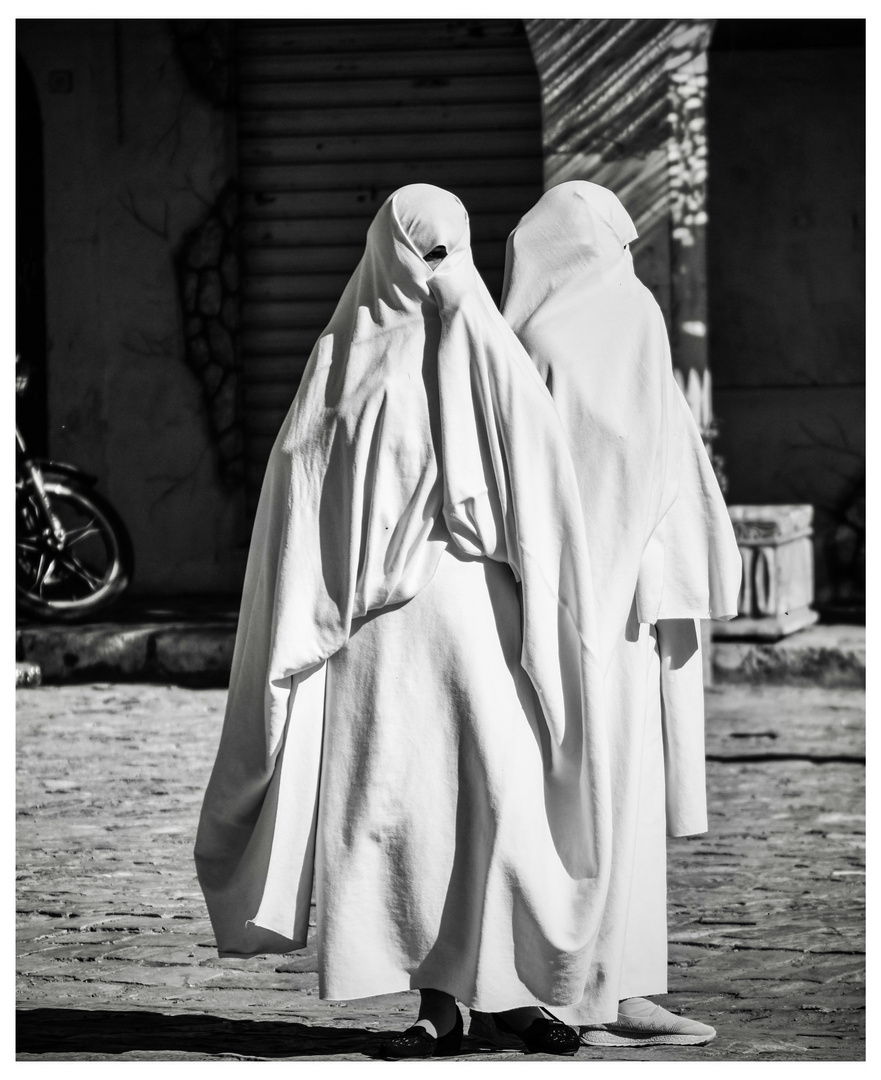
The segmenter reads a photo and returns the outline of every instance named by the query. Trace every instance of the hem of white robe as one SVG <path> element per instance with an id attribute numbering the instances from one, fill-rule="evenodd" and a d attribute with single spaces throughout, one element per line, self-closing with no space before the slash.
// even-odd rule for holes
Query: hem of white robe
<path id="1" fill-rule="evenodd" d="M 250 959 L 258 956 L 271 955 L 286 955 L 291 952 L 298 952 L 307 948 L 307 941 L 299 941 L 288 938 L 284 948 L 272 949 L 265 947 L 248 951 L 237 951 L 218 947 L 217 951 L 220 958 Z M 273 928 L 256 923 L 250 919 L 246 925 L 268 930 L 278 934 Z"/>
<path id="2" fill-rule="evenodd" d="M 689 822 L 683 825 L 679 824 L 673 829 L 668 829 L 666 833 L 668 838 L 682 838 L 692 836 L 704 835 L 709 832 L 707 819 L 701 821 Z"/>
<path id="3" fill-rule="evenodd" d="M 647 983 L 622 984 L 619 988 L 618 998 L 619 1002 L 628 998 L 639 997 L 649 997 L 665 995 L 669 992 L 668 987 L 668 981 L 665 977 L 664 979 L 656 983 L 651 982 Z"/>
<path id="4" fill-rule="evenodd" d="M 522 993 L 491 1001 L 484 996 L 475 995 L 444 980 L 426 978 L 423 985 L 418 985 L 422 980 L 402 972 L 399 980 L 389 979 L 345 993 L 319 989 L 319 999 L 325 1001 L 346 1001 L 428 989 L 437 990 L 448 994 L 465 1007 L 480 1012 L 502 1012 L 517 1008 L 543 1005 L 552 1008 L 570 1008 L 578 1004 L 581 999 L 565 1002 L 543 1000 L 530 993 L 526 987 L 521 987 Z"/>
<path id="5" fill-rule="evenodd" d="M 330 1001 L 347 1001 L 425 989 L 433 989 L 448 993 L 467 1008 L 483 1012 L 500 1012 L 512 1009 L 540 1005 L 549 1007 L 568 1008 L 578 1004 L 580 997 L 572 1001 L 547 1000 L 537 997 L 522 985 L 516 993 L 491 1003 L 469 992 L 461 993 L 462 989 L 447 981 L 426 976 L 422 986 L 416 984 L 423 981 L 416 976 L 402 972 L 390 973 L 373 983 L 363 983 L 359 988 L 343 993 L 338 990 L 329 991 L 323 987 L 319 986 L 319 999 Z M 269 950 L 265 948 L 247 952 L 240 952 L 218 949 L 219 958 L 246 959 L 264 955 L 284 955 L 305 949 L 308 943 L 286 939 L 291 943 L 283 950 Z M 252 919 L 246 924 L 281 934 L 282 932 L 270 926 Z"/>
<path id="6" fill-rule="evenodd" d="M 669 992 L 666 974 L 662 976 L 656 973 L 656 977 L 643 980 L 639 978 L 630 983 L 621 982 L 611 1000 L 604 994 L 601 999 L 591 996 L 569 1006 L 557 1006 L 563 1012 L 558 1018 L 568 1025 L 575 1027 L 614 1023 L 617 1018 L 619 1002 L 632 997 L 652 997 L 665 995 Z"/>
<path id="7" fill-rule="evenodd" d="M 637 621 L 641 624 L 655 625 L 658 621 L 665 621 L 685 619 L 697 619 L 703 621 L 712 621 L 725 622 L 734 620 L 739 616 L 739 612 L 719 611 L 708 607 L 699 609 L 694 605 L 686 605 L 681 608 L 660 606 L 656 612 L 648 613 L 641 610 L 637 610 Z"/>
<path id="8" fill-rule="evenodd" d="M 265 948 L 254 951 L 243 952 L 217 949 L 218 958 L 243 959 L 251 959 L 255 957 L 267 955 L 275 955 L 282 956 L 286 955 L 290 952 L 295 952 L 303 950 L 307 947 L 305 943 L 293 943 L 283 951 L 279 950 L 269 950 Z"/>

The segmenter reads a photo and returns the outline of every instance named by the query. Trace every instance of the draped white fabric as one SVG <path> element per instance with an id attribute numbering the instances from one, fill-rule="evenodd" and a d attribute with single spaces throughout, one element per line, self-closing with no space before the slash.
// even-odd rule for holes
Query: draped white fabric
<path id="1" fill-rule="evenodd" d="M 600 639 L 606 663 L 626 623 L 635 594 L 640 622 L 687 618 L 729 619 L 736 615 L 742 565 L 727 510 L 696 424 L 674 379 L 664 318 L 651 293 L 636 278 L 628 245 L 637 235 L 631 220 L 612 191 L 584 181 L 572 181 L 550 189 L 509 236 L 502 310 L 546 381 L 569 436 L 581 488 L 599 615 Z"/>
<path id="2" fill-rule="evenodd" d="M 673 375 L 668 339 L 662 313 L 650 292 L 636 278 L 628 245 L 637 237 L 633 223 L 613 192 L 585 181 L 571 181 L 549 189 L 509 236 L 502 311 L 545 379 L 566 431 L 579 482 L 594 581 L 603 669 L 607 672 L 615 649 L 619 648 L 633 607 L 639 623 L 679 625 L 681 634 L 695 638 L 682 622 L 705 618 L 726 619 L 735 617 L 743 567 L 727 509 L 697 426 Z M 679 663 L 665 668 L 665 684 L 680 706 L 667 710 L 668 831 L 675 836 L 701 830 L 706 814 L 703 762 L 703 713 L 701 680 L 695 674 L 686 644 L 673 648 Z"/>
<path id="3" fill-rule="evenodd" d="M 412 185 L 388 198 L 369 229 L 365 253 L 311 356 L 300 388 L 271 454 L 253 530 L 221 744 L 202 810 L 196 846 L 196 865 L 222 955 L 247 955 L 300 948 L 305 944 L 316 847 L 323 851 L 322 824 L 334 818 L 323 753 L 333 664 L 356 630 L 408 612 L 410 601 L 428 588 L 442 560 L 478 558 L 509 565 L 522 590 L 522 665 L 539 703 L 540 727 L 530 736 L 543 803 L 538 810 L 561 888 L 543 938 L 557 951 L 533 959 L 543 974 L 523 980 L 560 1000 L 584 977 L 603 911 L 610 866 L 610 785 L 593 585 L 575 472 L 555 408 L 534 366 L 493 304 L 471 260 L 467 215 L 456 197 L 428 185 Z M 383 679 L 382 645 L 374 658 L 384 708 L 406 724 L 410 698 L 395 701 L 397 675 Z M 403 864 L 394 870 L 419 902 L 419 867 Z M 449 253 L 434 273 L 421 257 L 441 243 Z M 423 613 L 411 624 L 429 634 L 432 618 Z M 456 693 L 450 689 L 444 715 L 456 713 Z M 358 722 L 351 695 L 341 713 Z M 555 990 L 551 971 L 567 972 Z M 350 817 L 361 804 L 345 796 Z M 346 821 L 346 832 L 359 831 L 358 819 Z"/>
<path id="4" fill-rule="evenodd" d="M 628 246 L 638 235 L 630 218 L 612 191 L 577 180 L 550 189 L 509 236 L 502 310 L 548 385 L 566 431 L 579 482 L 594 579 L 610 741 L 613 861 L 606 907 L 582 1001 L 558 1014 L 572 1024 L 604 1022 L 622 997 L 666 992 L 666 891 L 664 834 L 687 835 L 707 830 L 703 692 L 699 619 L 734 617 L 742 567 L 729 516 L 695 422 L 674 379 L 665 325 L 656 301 L 635 276 Z"/>

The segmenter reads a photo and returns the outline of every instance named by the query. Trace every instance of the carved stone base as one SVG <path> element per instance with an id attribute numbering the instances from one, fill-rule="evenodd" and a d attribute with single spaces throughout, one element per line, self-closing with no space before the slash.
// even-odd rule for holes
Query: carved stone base
<path id="1" fill-rule="evenodd" d="M 813 507 L 806 504 L 728 507 L 743 562 L 743 580 L 738 605 L 738 617 L 730 622 L 714 624 L 713 633 L 717 639 L 743 638 L 747 637 L 775 640 L 814 624 L 819 616 L 810 607 L 814 596 L 812 530 Z"/>

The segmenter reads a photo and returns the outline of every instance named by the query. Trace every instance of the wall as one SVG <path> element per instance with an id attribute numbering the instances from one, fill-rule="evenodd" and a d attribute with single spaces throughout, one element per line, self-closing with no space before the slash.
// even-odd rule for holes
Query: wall
<path id="1" fill-rule="evenodd" d="M 428 181 L 456 193 L 468 209 L 473 258 L 491 293 L 500 299 L 507 235 L 542 194 L 540 85 L 522 22 L 516 19 L 339 19 L 237 20 L 239 177 L 242 213 L 242 358 L 248 495 L 255 503 L 268 456 L 313 347 L 362 254 L 369 223 L 390 193 L 407 183 Z"/>
<path id="2" fill-rule="evenodd" d="M 531 19 L 525 21 L 541 84 L 545 188 L 571 180 L 587 180 L 612 189 L 631 215 L 640 237 L 632 247 L 636 274 L 654 294 L 667 320 L 674 371 L 699 426 L 708 432 L 711 419 L 710 382 L 707 372 L 705 262 L 705 230 L 706 146 L 704 120 L 706 81 L 706 52 L 715 20 L 669 19 Z"/>
<path id="3" fill-rule="evenodd" d="M 136 557 L 135 592 L 160 594 L 237 591 L 246 552 L 242 495 L 222 488 L 208 429 L 200 384 L 183 362 L 183 339 L 172 257 L 183 236 L 199 222 L 235 167 L 229 118 L 190 89 L 175 55 L 172 34 L 163 20 L 117 20 L 17 20 L 17 44 L 36 85 L 43 119 L 45 173 L 49 452 L 92 471 L 132 532 Z"/>
<path id="4" fill-rule="evenodd" d="M 709 327 L 714 406 L 721 433 L 716 445 L 726 460 L 730 502 L 811 502 L 816 507 L 817 594 L 821 602 L 858 603 L 863 588 L 859 552 L 865 460 L 864 215 L 864 53 L 855 49 L 775 49 L 710 52 L 708 118 L 709 148 Z"/>

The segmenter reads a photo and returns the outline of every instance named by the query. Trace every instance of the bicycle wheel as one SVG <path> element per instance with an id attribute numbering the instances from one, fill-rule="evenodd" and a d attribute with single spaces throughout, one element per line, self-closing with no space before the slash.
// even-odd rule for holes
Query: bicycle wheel
<path id="1" fill-rule="evenodd" d="M 19 609 L 42 619 L 76 621 L 106 609 L 118 598 L 128 585 L 133 572 L 133 553 L 127 530 L 116 512 L 100 495 L 68 478 L 44 476 L 45 490 L 52 512 L 63 530 L 64 538 L 59 544 L 44 528 L 32 495 L 25 489 L 17 493 L 16 534 L 16 592 Z"/>

